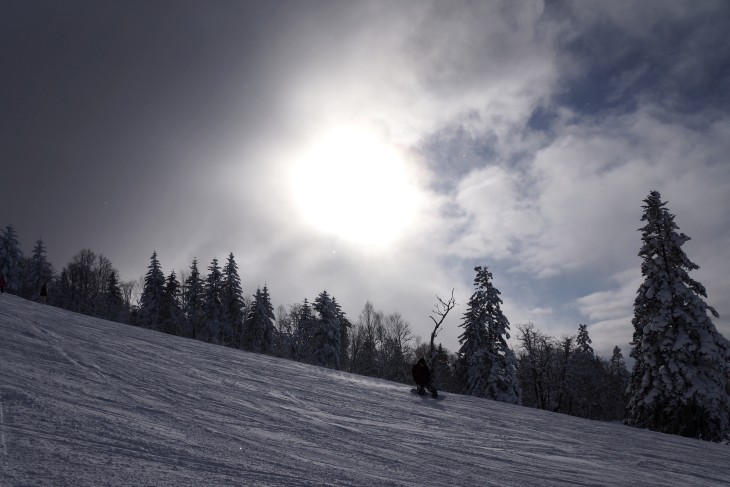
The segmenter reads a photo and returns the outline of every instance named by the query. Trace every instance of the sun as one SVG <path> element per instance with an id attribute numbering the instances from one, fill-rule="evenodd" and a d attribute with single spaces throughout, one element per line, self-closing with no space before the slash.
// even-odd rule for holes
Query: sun
<path id="1" fill-rule="evenodd" d="M 295 166 L 291 174 L 292 193 L 296 203 L 306 221 L 321 231 L 339 236 L 345 239 L 370 246 L 386 245 L 396 240 L 413 220 L 419 205 L 419 195 L 412 170 L 399 151 L 385 143 L 382 139 L 370 132 L 353 128 L 338 128 L 326 132 L 314 141 Z"/>

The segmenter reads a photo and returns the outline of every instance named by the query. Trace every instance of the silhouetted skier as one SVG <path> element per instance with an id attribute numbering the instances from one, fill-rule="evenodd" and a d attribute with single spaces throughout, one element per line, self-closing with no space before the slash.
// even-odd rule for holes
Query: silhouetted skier
<path id="1" fill-rule="evenodd" d="M 438 396 L 437 390 L 433 384 L 430 370 L 428 367 L 424 358 L 420 358 L 416 364 L 412 367 L 412 376 L 417 385 L 417 390 L 420 395 L 424 394 L 427 389 L 435 399 Z"/>

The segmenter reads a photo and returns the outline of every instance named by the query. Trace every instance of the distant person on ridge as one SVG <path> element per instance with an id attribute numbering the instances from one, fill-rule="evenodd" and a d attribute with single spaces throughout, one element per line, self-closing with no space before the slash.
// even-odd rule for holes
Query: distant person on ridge
<path id="1" fill-rule="evenodd" d="M 6 283 L 4 278 L 2 274 L 0 274 L 0 294 L 3 294 Z"/>
<path id="2" fill-rule="evenodd" d="M 424 358 L 422 356 L 412 368 L 412 376 L 417 385 L 418 394 L 424 395 L 426 390 L 427 388 L 434 398 L 438 397 L 438 393 L 432 382 L 431 373 Z"/>
<path id="3" fill-rule="evenodd" d="M 45 283 L 44 283 L 41 288 L 40 293 L 40 301 L 42 304 L 46 304 L 47 296 L 47 288 Z"/>

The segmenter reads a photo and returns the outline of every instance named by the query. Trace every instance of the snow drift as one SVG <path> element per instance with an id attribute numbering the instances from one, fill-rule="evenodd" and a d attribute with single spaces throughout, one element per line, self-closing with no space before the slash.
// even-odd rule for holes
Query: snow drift
<path id="1" fill-rule="evenodd" d="M 30 302 L 6 294 L 0 296 L 0 485 L 178 485 L 441 485 L 538 486 L 542 485 L 725 486 L 730 482 L 729 446 L 576 418 L 466 396 L 448 395 L 443 402 L 412 395 L 408 386 L 220 347 L 93 318 Z"/>

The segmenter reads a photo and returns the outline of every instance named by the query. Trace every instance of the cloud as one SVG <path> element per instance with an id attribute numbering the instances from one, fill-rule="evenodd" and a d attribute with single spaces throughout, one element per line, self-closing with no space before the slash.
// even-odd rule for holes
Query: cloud
<path id="1" fill-rule="evenodd" d="M 464 5 L 454 10 L 435 3 L 399 4 L 385 18 L 376 3 L 338 12 L 338 26 L 317 30 L 311 17 L 292 25 L 289 35 L 299 46 L 281 51 L 278 63 L 287 70 L 276 110 L 301 124 L 283 124 L 281 130 L 265 134 L 279 149 L 261 161 L 278 177 L 286 173 L 294 153 L 322 132 L 342 124 L 360 126 L 408 154 L 409 163 L 421 171 L 421 190 L 428 201 L 406 241 L 393 248 L 392 255 L 403 256 L 396 269 L 377 269 L 377 258 L 342 251 L 340 255 L 318 254 L 325 246 L 286 216 L 293 208 L 283 198 L 274 178 L 268 191 L 259 191 L 263 174 L 257 173 L 258 165 L 247 165 L 248 206 L 278 208 L 250 230 L 262 237 L 256 247 L 269 246 L 259 272 L 280 280 L 282 261 L 298 275 L 319 276 L 310 281 L 329 286 L 352 306 L 371 298 L 378 307 L 406 305 L 416 313 L 431 305 L 430 295 L 455 286 L 465 302 L 471 291 L 471 261 L 496 268 L 501 279 L 516 279 L 541 289 L 540 279 L 572 292 L 544 290 L 539 304 L 528 304 L 521 296 L 504 296 L 513 322 L 540 320 L 557 333 L 573 333 L 579 319 L 590 322 L 598 349 L 628 340 L 625 310 L 631 307 L 636 284 L 615 277 L 637 272 L 641 202 L 652 188 L 660 190 L 686 231 L 700 250 L 698 259 L 716 262 L 719 257 L 707 255 L 727 238 L 728 173 L 721 161 L 728 150 L 727 117 L 708 108 L 678 117 L 675 104 L 651 94 L 652 85 L 671 98 L 687 73 L 669 67 L 660 43 L 643 26 L 682 28 L 703 13 L 679 6 L 631 9 L 570 4 L 569 14 L 559 19 L 536 4 L 506 2 Z M 557 95 L 578 84 L 581 73 L 602 73 L 596 67 L 615 73 L 602 96 L 609 100 L 631 100 L 618 108 L 599 113 L 566 103 Z M 701 275 L 724 292 L 723 266 Z M 633 48 L 616 39 L 634 39 L 640 43 L 642 60 L 630 64 Z M 687 65 L 698 50 L 686 48 L 677 54 L 678 65 Z M 549 115 L 539 127 L 530 126 L 536 112 Z M 658 68 L 669 78 L 654 84 Z M 276 245 L 266 244 L 269 230 L 276 236 Z M 359 263 L 345 259 L 345 255 L 363 260 Z M 502 289 L 517 290 L 508 282 Z"/>
<path id="2" fill-rule="evenodd" d="M 528 275 L 535 279 L 550 279 L 558 285 L 583 290 L 575 303 L 579 314 L 574 316 L 564 310 L 553 315 L 534 318 L 524 300 L 514 306 L 511 320 L 519 322 L 535 320 L 548 324 L 548 332 L 560 333 L 574 327 L 559 319 L 589 321 L 597 349 L 609 351 L 617 343 L 628 343 L 631 337 L 630 325 L 634 293 L 638 285 L 641 203 L 651 189 L 659 189 L 681 229 L 694 239 L 684 248 L 690 258 L 703 268 L 695 277 L 707 285 L 715 299 L 708 301 L 724 316 L 728 314 L 720 297 L 727 294 L 726 278 L 730 256 L 726 243 L 730 238 L 730 228 L 726 209 L 730 203 L 730 167 L 723 162 L 730 148 L 727 117 L 713 117 L 711 110 L 695 117 L 676 118 L 661 108 L 653 106 L 599 120 L 583 118 L 567 119 L 555 130 L 555 138 L 535 152 L 529 163 L 514 167 L 485 163 L 485 167 L 472 170 L 460 180 L 453 197 L 461 228 L 449 249 L 464 260 L 480 258 L 491 264 L 508 265 L 513 275 Z M 723 333 L 730 334 L 729 320 L 722 318 L 716 322 Z"/>
<path id="3" fill-rule="evenodd" d="M 302 52 L 297 51 L 298 61 L 293 72 L 289 73 L 288 96 L 283 100 L 288 107 L 312 122 L 311 126 L 352 121 L 376 127 L 389 134 L 396 144 L 415 145 L 438 130 L 469 114 L 463 123 L 471 130 L 482 132 L 488 129 L 505 135 L 513 124 L 528 116 L 539 99 L 546 94 L 551 82 L 556 77 L 548 46 L 537 34 L 541 15 L 539 4 L 515 4 L 510 2 L 463 4 L 458 8 L 447 7 L 435 2 L 419 2 L 414 4 L 402 4 L 384 16 L 381 9 L 356 9 L 360 21 L 352 29 L 344 38 L 321 37 Z"/>
<path id="4" fill-rule="evenodd" d="M 581 297 L 575 300 L 575 304 L 583 315 L 586 316 L 590 325 L 589 330 L 596 352 L 605 356 L 609 356 L 615 344 L 621 347 L 627 357 L 628 344 L 632 339 L 633 330 L 631 323 L 633 316 L 633 304 L 637 290 L 642 280 L 639 269 L 630 269 L 611 276 L 614 286 L 606 290 L 598 291 Z"/>
<path id="5" fill-rule="evenodd" d="M 526 240 L 535 238 L 542 231 L 539 210 L 532 204 L 531 195 L 521 193 L 519 189 L 520 174 L 497 166 L 491 166 L 473 172 L 461 179 L 454 198 L 456 204 L 464 216 L 462 218 L 464 230 L 451 250 L 462 257 L 488 256 L 497 259 L 511 259 L 514 255 L 517 246 Z"/>
<path id="6" fill-rule="evenodd" d="M 72 200 L 62 218 L 83 218 L 86 235 L 65 235 L 64 249 L 88 246 L 110 257 L 127 279 L 143 272 L 150 254 L 157 249 L 165 269 L 186 269 L 195 255 L 203 267 L 234 252 L 247 290 L 268 282 L 276 304 L 292 304 L 328 288 L 354 317 L 368 298 L 380 309 L 401 311 L 423 337 L 431 330 L 428 318 L 436 294 L 445 295 L 453 288 L 462 307 L 472 292 L 473 265 L 489 265 L 513 323 L 531 321 L 557 335 L 576 332 L 578 323 L 587 320 L 597 349 L 614 345 L 626 332 L 626 310 L 632 304 L 638 260 L 641 202 L 652 188 L 661 191 L 682 230 L 693 238 L 685 247 L 690 258 L 702 267 L 695 277 L 709 288 L 709 302 L 730 317 L 723 298 L 729 294 L 730 230 L 726 209 L 730 206 L 730 152 L 725 35 L 726 2 L 449 2 L 419 2 L 297 3 L 283 7 L 213 6 L 200 16 L 193 4 L 156 30 L 150 12 L 130 15 L 100 45 L 113 47 L 126 61 L 104 75 L 125 71 L 128 84 L 94 86 L 106 104 L 84 108 L 103 122 L 91 128 L 69 121 L 65 136 L 46 135 L 51 143 L 13 146 L 12 158 L 54 160 L 48 175 L 61 174 L 59 187 L 31 195 L 44 203 L 28 211 L 19 231 L 32 233 L 63 213 L 53 207 L 58 200 Z M 375 250 L 316 231 L 302 217 L 287 181 L 303 151 L 323 134 L 343 126 L 365 131 L 401 154 L 422 200 L 416 216 L 391 248 Z M 13 87 L 30 81 L 42 92 L 32 108 L 42 117 L 45 99 L 86 100 L 86 90 L 43 91 L 42 79 L 16 65 Z M 117 42 L 139 28 L 134 50 L 151 45 L 140 72 L 137 57 Z M 443 339 L 455 350 L 462 308 L 456 310 Z M 109 63 L 86 48 L 70 53 L 99 70 Z M 27 114 L 17 119 L 26 132 L 14 140 L 35 140 L 37 132 Z M 181 38 L 194 48 L 187 59 L 178 51 Z M 106 171 L 112 184 L 100 185 L 94 175 Z M 31 207 L 24 198 L 10 196 L 16 207 Z M 723 317 L 717 324 L 730 336 L 730 321 Z M 49 239 L 49 254 L 61 245 Z M 167 68 L 155 75 L 158 60 Z M 77 18 L 81 30 L 90 19 Z M 107 200 L 103 212 L 92 211 Z"/>
<path id="7" fill-rule="evenodd" d="M 725 20 L 730 12 L 730 6 L 721 0 L 685 1 L 662 2 L 662 0 L 642 2 L 605 2 L 595 5 L 584 2 L 550 2 L 546 11 L 558 29 L 560 64 L 565 79 L 556 97 L 576 111 L 592 113 L 608 109 L 632 110 L 637 103 L 646 102 L 686 113 L 702 111 L 709 106 L 730 108 L 730 99 L 725 91 L 730 75 L 725 68 L 729 48 L 719 40 L 726 29 Z"/>

